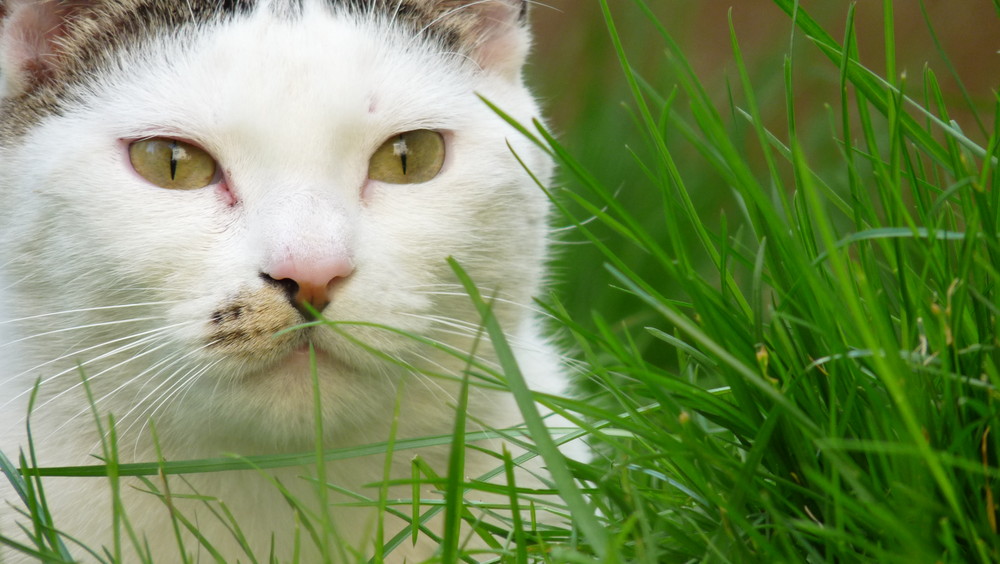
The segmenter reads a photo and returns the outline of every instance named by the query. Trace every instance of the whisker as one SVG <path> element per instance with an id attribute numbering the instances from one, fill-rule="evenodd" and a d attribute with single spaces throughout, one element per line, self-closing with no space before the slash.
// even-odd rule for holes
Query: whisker
<path id="1" fill-rule="evenodd" d="M 517 307 L 527 312 L 551 319 L 555 319 L 552 314 L 536 306 L 532 303 L 528 304 L 508 299 L 496 295 L 489 297 L 489 301 L 500 303 Z M 418 293 L 426 295 L 432 295 L 463 298 L 468 299 L 468 295 L 463 291 L 447 292 L 449 291 L 419 291 Z M 488 290 L 481 290 L 485 293 Z"/>
<path id="2" fill-rule="evenodd" d="M 189 374 L 198 368 L 183 367 L 176 370 L 159 385 L 144 397 L 135 402 L 136 406 L 121 417 L 123 420 L 129 417 L 138 407 L 143 406 L 143 412 L 135 416 L 132 424 L 123 432 L 122 437 L 140 420 L 147 421 L 140 430 L 136 440 L 140 437 L 149 420 L 155 412 L 157 402 L 150 403 L 146 402 L 156 391 L 174 380 L 178 380 L 167 389 L 167 396 L 172 395 L 175 386 L 184 384 L 186 375 L 177 377 L 182 371 L 187 370 Z M 159 377 L 162 373 L 175 364 L 184 360 L 214 345 L 217 341 L 212 341 L 179 357 L 175 355 L 170 363 L 159 370 L 148 379 L 152 380 Z M 221 363 L 221 358 L 210 363 L 205 367 L 205 371 Z M 150 413 L 149 417 L 143 417 L 144 413 Z M 149 412 L 152 408 L 153 413 Z"/>
<path id="3" fill-rule="evenodd" d="M 148 321 L 165 319 L 159 315 L 158 317 L 149 317 L 137 318 L 96 323 L 63 328 L 38 333 L 1 344 L 0 347 L 10 345 L 56 334 L 103 327 Z"/>
<path id="4" fill-rule="evenodd" d="M 50 433 L 49 437 L 55 435 L 64 428 L 79 417 L 92 412 L 93 408 L 103 402 L 115 395 L 122 389 L 149 371 L 149 368 L 138 375 L 130 379 L 110 392 L 99 398 L 95 399 L 92 406 L 89 405 L 71 416 L 59 426 Z M 124 420 L 125 416 L 118 418 L 119 422 Z M 174 358 L 175 356 L 167 357 Z"/>
<path id="5" fill-rule="evenodd" d="M 172 365 L 186 356 L 179 353 L 175 353 L 170 355 L 131 378 L 103 396 L 94 401 L 94 405 L 98 405 L 115 395 L 120 391 L 157 368 L 161 369 L 150 378 L 154 378 Z M 73 416 L 56 430 L 57 431 L 63 427 L 75 418 L 91 410 L 87 408 Z M 122 422 L 133 411 L 138 408 L 139 403 L 129 411 L 118 418 Z"/>
<path id="6" fill-rule="evenodd" d="M 98 306 L 87 308 L 82 308 L 52 312 L 8 320 L 0 321 L 0 324 L 14 323 L 56 316 L 99 311 L 107 311 L 138 307 L 145 307 L 180 303 L 184 300 L 171 300 L 169 301 L 159 301 L 117 305 L 107 306 Z"/>
<path id="7" fill-rule="evenodd" d="M 449 288 L 459 290 L 463 288 L 463 286 L 459 284 L 455 283 L 450 283 L 442 282 L 440 283 L 412 284 L 411 285 L 401 286 L 401 288 L 409 290 L 418 290 L 424 288 Z"/>
<path id="8" fill-rule="evenodd" d="M 482 327 L 478 324 L 469 321 L 441 316 L 425 314 L 423 315 L 406 312 L 397 312 L 398 314 L 425 320 L 451 328 L 446 329 L 439 326 L 434 328 L 435 332 L 466 338 L 473 338 L 482 334 Z M 505 331 L 505 337 L 514 348 L 526 352 L 541 353 L 548 357 L 553 356 L 553 350 L 540 344 L 532 339 L 524 339 Z M 556 359 L 560 365 L 565 367 L 570 373 L 580 373 L 585 372 L 586 363 L 566 354 L 556 352 Z M 477 357 L 476 361 L 482 365 L 498 372 L 502 371 L 500 364 L 487 358 Z M 441 341 L 424 336 L 428 341 L 454 351 L 465 352 L 461 349 Z"/>
<path id="9" fill-rule="evenodd" d="M 142 427 L 138 430 L 134 444 L 134 452 L 138 453 L 139 442 L 150 422 L 160 410 L 166 407 L 176 399 L 181 398 L 192 389 L 194 383 L 223 360 L 220 359 L 200 367 L 195 366 L 187 370 L 185 374 L 179 376 L 179 371 L 166 380 L 177 380 L 166 391 L 164 395 L 151 405 L 146 406 L 142 413 L 136 415 L 135 422 L 126 429 L 126 434 L 139 420 L 143 421 Z"/>
<path id="10" fill-rule="evenodd" d="M 410 372 L 422 386 L 437 397 L 443 395 L 446 400 L 457 404 L 457 399 L 453 394 L 449 392 L 439 383 L 433 378 L 422 372 L 417 370 Z M 425 356 L 414 353 L 417 358 L 431 365 L 438 367 L 445 373 L 458 378 L 459 376 L 456 372 Z"/>
<path id="11" fill-rule="evenodd" d="M 86 377 L 88 382 L 91 382 L 102 376 L 163 348 L 169 346 L 170 343 L 165 343 L 156 347 L 141 352 L 103 370 L 95 374 Z M 63 396 L 83 386 L 85 382 L 81 381 L 51 397 L 41 404 L 35 407 L 41 409 Z M 75 370 L 71 369 L 60 374 L 63 374 Z M 140 345 L 134 345 L 127 348 L 134 348 Z"/>
<path id="12" fill-rule="evenodd" d="M 437 325 L 433 330 L 446 334 L 462 337 L 474 337 L 483 333 L 483 329 L 481 325 L 463 320 L 441 316 L 424 314 L 417 314 L 406 312 L 398 312 L 399 315 L 429 321 Z M 541 350 L 536 347 L 532 346 L 532 342 L 505 331 L 505 337 L 511 344 L 520 349 L 525 350 Z"/>
<path id="13" fill-rule="evenodd" d="M 184 361 L 211 346 L 210 343 L 179 356 L 174 355 L 169 363 L 161 368 L 149 378 L 151 380 L 156 378 L 176 363 Z M 158 390 L 168 383 L 171 379 L 175 378 L 178 373 L 184 369 L 177 370 L 162 383 L 142 398 L 134 402 L 136 406 L 121 417 L 127 417 L 141 405 L 146 405 L 147 400 Z M 222 361 L 218 360 L 210 364 L 213 366 Z M 138 397 L 138 392 L 135 397 Z"/>
<path id="14" fill-rule="evenodd" d="M 443 394 L 446 403 L 450 403 L 454 406 L 458 405 L 457 397 L 452 393 L 447 390 L 430 375 L 420 371 L 410 372 L 422 386 L 437 397 L 441 397 Z M 415 356 L 424 361 L 441 369 L 443 373 L 447 374 L 456 378 L 462 378 L 462 374 L 442 365 L 431 359 L 417 353 Z M 476 386 L 469 386 L 469 392 L 470 396 L 479 395 L 487 400 L 489 399 L 485 391 L 480 389 Z M 481 431 L 487 430 L 477 421 L 471 418 L 467 420 L 473 423 L 476 430 Z"/>
<path id="15" fill-rule="evenodd" d="M 171 401 L 174 398 L 180 397 L 179 394 L 185 393 L 190 390 L 192 384 L 202 376 L 223 361 L 219 359 L 205 365 L 200 368 L 195 367 L 191 368 L 188 372 L 179 378 L 177 382 L 168 389 L 166 394 L 156 401 L 152 410 L 146 418 L 147 422 L 155 416 L 157 412 L 166 407 Z"/>
<path id="16" fill-rule="evenodd" d="M 134 339 L 138 337 L 146 337 L 130 345 L 115 349 L 106 354 L 89 360 L 80 364 L 80 367 L 85 366 L 95 361 L 100 360 L 111 354 L 116 354 L 147 342 L 146 339 L 174 328 L 194 323 L 189 321 L 179 323 L 141 332 L 101 343 L 71 352 L 39 364 L 7 379 L 1 383 L 5 385 L 28 374 L 36 371 L 48 365 L 74 357 L 80 356 L 81 354 L 113 344 Z M 42 384 L 50 381 L 55 378 L 78 369 L 75 367 L 44 379 Z M 10 399 L 12 401 L 25 394 L 21 394 Z M 11 402 L 9 401 L 0 405 L 3 408 Z"/>
<path id="17" fill-rule="evenodd" d="M 196 369 L 196 365 L 182 365 L 161 381 L 158 386 L 131 409 L 119 418 L 122 423 L 128 422 L 128 426 L 118 433 L 120 442 L 125 439 L 136 425 L 142 424 L 136 433 L 133 448 L 133 454 L 137 455 L 140 440 L 152 416 L 151 413 L 161 398 L 157 398 L 152 402 L 145 401 L 162 387 L 167 386 L 165 394 L 168 394 L 183 381 L 186 375 Z"/>

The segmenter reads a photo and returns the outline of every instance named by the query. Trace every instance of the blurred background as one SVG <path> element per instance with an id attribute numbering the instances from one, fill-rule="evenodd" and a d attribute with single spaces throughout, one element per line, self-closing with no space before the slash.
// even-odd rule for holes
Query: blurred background
<path id="1" fill-rule="evenodd" d="M 536 39 L 527 78 L 540 99 L 553 133 L 606 185 L 618 189 L 619 199 L 655 231 L 659 206 L 628 150 L 645 146 L 633 118 L 631 97 L 610 41 L 598 0 L 537 0 L 532 15 Z M 813 165 L 822 167 L 827 154 L 832 167 L 837 161 L 836 127 L 827 108 L 840 106 L 839 70 L 800 32 L 794 32 L 791 19 L 769 0 L 646 0 L 668 32 L 681 47 L 722 114 L 731 114 L 730 99 L 742 104 L 729 33 L 730 16 L 766 122 L 780 139 L 787 139 L 783 58 L 792 54 L 797 126 Z M 897 74 L 906 73 L 906 94 L 922 100 L 925 68 L 931 69 L 940 83 L 952 116 L 972 139 L 983 140 L 993 127 L 993 105 L 1000 80 L 1000 7 L 995 0 L 897 0 L 894 5 Z M 578 321 L 588 319 L 594 309 L 618 321 L 642 315 L 642 308 L 621 292 L 607 291 L 611 278 L 602 268 L 603 260 L 578 232 L 563 231 L 554 270 L 555 291 Z M 608 0 L 631 64 L 664 96 L 671 92 L 675 81 L 665 60 L 665 39 L 632 0 Z M 709 224 L 725 225 L 730 234 L 739 226 L 739 213 L 727 187 L 680 135 L 673 135 L 670 148 L 681 167 L 690 193 Z M 858 45 L 863 65 L 879 73 L 885 73 L 883 1 L 860 0 L 855 7 Z M 850 2 L 844 1 L 802 1 L 800 5 L 834 37 L 842 41 Z M 607 241 L 641 271 L 644 257 L 606 232 Z M 747 151 L 758 150 L 752 131 L 740 131 L 746 125 L 733 118 L 734 135 L 747 134 Z M 564 178 L 560 182 L 572 189 L 572 181 Z M 670 280 L 663 280 L 668 295 Z M 971 108 L 979 108 L 979 121 Z M 682 111 L 683 99 L 674 104 Z M 644 319 L 631 319 L 640 326 Z"/>

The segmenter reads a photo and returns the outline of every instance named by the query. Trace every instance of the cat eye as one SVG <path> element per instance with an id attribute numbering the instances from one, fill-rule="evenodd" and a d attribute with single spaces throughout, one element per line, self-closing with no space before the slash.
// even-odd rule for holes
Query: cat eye
<path id="1" fill-rule="evenodd" d="M 214 159 L 204 150 L 191 144 L 168 138 L 156 137 L 133 142 L 129 147 L 129 157 L 134 170 L 149 182 L 162 188 L 181 190 L 192 190 L 208 186 L 215 178 L 217 165 Z"/>
<path id="2" fill-rule="evenodd" d="M 426 130 L 415 130 L 396 135 L 385 141 L 374 153 L 369 164 L 368 179 L 394 184 L 413 184 L 426 182 L 437 176 L 443 166 L 445 155 L 445 143 L 442 135 L 436 131 Z"/>

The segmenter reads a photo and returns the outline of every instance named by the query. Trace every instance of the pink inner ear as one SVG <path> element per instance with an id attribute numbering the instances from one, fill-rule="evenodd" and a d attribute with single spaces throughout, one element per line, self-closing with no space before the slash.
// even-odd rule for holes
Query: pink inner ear
<path id="1" fill-rule="evenodd" d="M 520 21 L 523 2 L 516 0 L 493 0 L 470 6 L 476 10 L 479 23 L 476 28 L 481 40 L 474 50 L 473 57 L 481 67 L 499 72 L 512 78 L 517 76 L 525 60 L 529 45 L 528 32 Z"/>
<path id="2" fill-rule="evenodd" d="M 55 41 L 63 32 L 66 18 L 73 7 L 55 1 L 23 0 L 12 0 L 6 5 L 0 40 L 0 55 L 3 67 L 11 71 L 12 80 L 16 87 L 24 88 L 45 78 L 51 72 Z"/>

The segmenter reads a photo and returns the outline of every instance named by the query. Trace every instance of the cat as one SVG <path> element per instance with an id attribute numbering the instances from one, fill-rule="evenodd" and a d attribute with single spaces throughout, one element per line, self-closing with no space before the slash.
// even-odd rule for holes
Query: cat
<path id="1" fill-rule="evenodd" d="M 114 415 L 121 463 L 134 462 L 307 452 L 317 444 L 313 386 L 318 385 L 323 447 L 336 448 L 452 433 L 461 382 L 471 361 L 448 350 L 473 353 L 482 373 L 498 363 L 488 339 L 479 337 L 480 317 L 447 260 L 452 256 L 489 299 L 532 389 L 561 394 L 567 382 L 559 350 L 545 337 L 532 300 L 544 283 L 550 202 L 535 181 L 548 182 L 551 160 L 485 103 L 485 98 L 524 124 L 540 113 L 521 75 L 530 44 L 527 0 L 6 0 L 0 4 L 0 449 L 13 459 L 27 444 L 25 421 L 32 389 L 39 386 L 30 421 L 39 466 L 98 465 L 102 441 L 83 381 L 104 424 Z M 316 468 L 306 465 L 261 472 L 248 470 L 172 477 L 168 483 L 175 509 L 191 520 L 226 562 L 249 561 L 242 547 L 202 501 L 181 498 L 193 492 L 225 502 L 257 559 L 318 561 L 322 558 L 274 481 L 317 512 Z M 109 483 L 103 478 L 46 478 L 45 489 L 57 528 L 97 550 L 113 546 Z M 156 563 L 182 561 L 166 503 L 130 477 L 120 487 L 125 514 Z M 377 519 L 384 518 L 388 538 L 404 524 L 390 516 L 333 502 L 329 510 L 337 536 L 332 561 L 372 556 Z M 398 452 L 387 467 L 384 454 L 333 461 L 326 468 L 326 482 L 375 499 L 380 494 L 366 484 L 410 476 L 412 452 Z M 509 392 L 474 384 L 468 398 L 470 429 L 515 427 L 522 418 Z M 7 483 L 1 486 L 0 533 L 19 540 L 20 502 Z M 413 562 L 433 556 L 437 544 L 423 534 L 415 545 L 405 542 L 386 559 Z M 473 478 L 499 465 L 490 455 L 468 448 L 465 475 Z M 415 451 L 433 468 L 445 472 L 448 445 Z M 182 531 L 190 558 L 215 561 L 207 551 Z M 137 562 L 134 543 L 125 538 L 122 561 Z M 29 561 L 9 548 L 0 561 Z M 410 497 L 408 486 L 390 490 L 390 497 Z M 76 558 L 91 557 L 67 540 Z M 527 484 L 534 474 L 529 468 L 517 474 Z M 351 500 L 329 490 L 331 502 Z M 425 497 L 441 496 L 428 484 Z"/>

